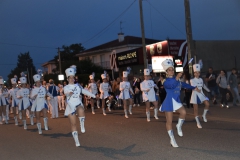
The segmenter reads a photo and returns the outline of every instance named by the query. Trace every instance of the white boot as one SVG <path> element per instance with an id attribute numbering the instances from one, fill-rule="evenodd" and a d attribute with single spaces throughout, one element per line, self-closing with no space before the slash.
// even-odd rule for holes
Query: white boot
<path id="1" fill-rule="evenodd" d="M 170 143 L 172 147 L 178 147 L 178 146 L 175 140 L 174 135 L 172 130 L 169 130 L 168 132 L 170 139 Z"/>
<path id="2" fill-rule="evenodd" d="M 24 127 L 25 131 L 27 128 L 26 120 L 22 120 Z"/>
<path id="3" fill-rule="evenodd" d="M 177 126 L 176 124 L 177 131 L 179 136 L 182 137 L 183 136 L 182 127 L 183 122 L 184 124 L 184 119 L 180 119 L 179 117 L 178 122 Z"/>
<path id="4" fill-rule="evenodd" d="M 19 119 L 22 119 L 22 113 L 23 112 L 19 111 Z"/>
<path id="5" fill-rule="evenodd" d="M 92 114 L 95 114 L 94 109 L 94 107 L 90 107 L 92 108 Z"/>
<path id="6" fill-rule="evenodd" d="M 3 124 L 2 120 L 2 116 L 0 116 L 0 124 Z"/>
<path id="7" fill-rule="evenodd" d="M 103 115 L 106 116 L 106 114 L 105 109 L 101 109 L 103 110 Z"/>
<path id="8" fill-rule="evenodd" d="M 150 111 L 146 112 L 147 118 L 147 122 L 150 122 L 150 112 L 148 112 Z"/>
<path id="9" fill-rule="evenodd" d="M 132 115 L 132 105 L 129 105 L 129 114 Z"/>
<path id="10" fill-rule="evenodd" d="M 30 117 L 30 121 L 31 125 L 34 125 L 33 115 L 31 113 Z"/>
<path id="11" fill-rule="evenodd" d="M 42 135 L 41 124 L 41 123 L 37 123 L 37 127 L 40 135 L 41 133 Z"/>
<path id="12" fill-rule="evenodd" d="M 18 120 L 16 115 L 14 118 L 15 121 L 15 125 L 18 125 Z"/>
<path id="13" fill-rule="evenodd" d="M 197 127 L 199 128 L 203 128 L 202 127 L 200 123 L 198 115 L 197 117 L 196 115 L 195 119 L 197 123 Z"/>
<path id="14" fill-rule="evenodd" d="M 158 116 L 158 108 L 154 108 L 154 115 L 155 119 L 159 119 Z"/>
<path id="15" fill-rule="evenodd" d="M 48 130 L 48 118 L 46 117 L 47 118 L 43 118 L 44 122 L 45 131 L 46 130 Z"/>
<path id="16" fill-rule="evenodd" d="M 84 125 L 85 117 L 79 117 L 80 124 L 81 132 L 84 133 L 85 133 L 85 129 Z"/>
<path id="17" fill-rule="evenodd" d="M 5 118 L 5 124 L 8 124 L 8 119 L 6 115 Z"/>
<path id="18" fill-rule="evenodd" d="M 126 108 L 125 110 L 124 108 L 125 118 L 129 118 L 127 112 Z"/>
<path id="19" fill-rule="evenodd" d="M 78 146 L 79 148 L 80 144 L 78 138 L 78 133 L 79 132 L 76 131 L 72 132 L 73 137 L 77 148 Z"/>
<path id="20" fill-rule="evenodd" d="M 100 108 L 100 102 L 101 101 L 97 100 L 97 108 Z"/>
<path id="21" fill-rule="evenodd" d="M 207 122 L 206 113 L 207 115 L 208 109 L 204 109 L 204 111 L 202 117 L 204 122 Z"/>

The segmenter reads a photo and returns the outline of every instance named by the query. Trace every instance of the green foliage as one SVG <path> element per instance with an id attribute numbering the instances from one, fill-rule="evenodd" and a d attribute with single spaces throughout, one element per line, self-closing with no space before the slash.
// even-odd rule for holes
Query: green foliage
<path id="1" fill-rule="evenodd" d="M 36 75 L 36 69 L 34 65 L 33 66 L 33 61 L 29 53 L 30 52 L 25 52 L 27 53 L 21 53 L 18 55 L 18 59 L 17 66 L 12 70 L 11 71 L 9 75 L 8 76 L 8 84 L 11 84 L 11 78 L 13 78 L 15 74 L 16 76 L 17 74 L 18 80 L 20 77 L 20 73 L 22 72 L 26 72 L 29 77 L 29 79 L 27 76 L 28 83 L 32 84 L 33 82 L 33 78 L 32 78 L 35 73 Z M 28 74 L 27 72 L 28 70 Z M 30 79 L 30 83 L 29 81 Z"/>

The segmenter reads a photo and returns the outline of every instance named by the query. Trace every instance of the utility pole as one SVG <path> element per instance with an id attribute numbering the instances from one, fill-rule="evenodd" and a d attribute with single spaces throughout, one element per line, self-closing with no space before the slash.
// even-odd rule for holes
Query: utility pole
<path id="1" fill-rule="evenodd" d="M 184 0 L 185 12 L 185 23 L 187 38 L 188 54 L 188 60 L 189 62 L 193 55 L 194 57 L 194 61 L 196 64 L 196 56 L 195 49 L 193 44 L 192 35 L 191 18 L 190 11 L 190 7 L 189 0 Z M 189 72 L 191 76 L 193 76 L 192 63 L 190 63 L 189 66 Z"/>
<path id="2" fill-rule="evenodd" d="M 148 68 L 148 61 L 146 51 L 145 37 L 144 28 L 143 15 L 142 4 L 142 0 L 139 0 L 140 14 L 141 29 L 142 39 L 143 54 L 144 66 L 144 68 Z"/>
<path id="3" fill-rule="evenodd" d="M 62 74 L 61 65 L 61 59 L 60 52 L 60 48 L 58 46 L 58 50 L 59 62 L 59 68 L 60 74 Z"/>

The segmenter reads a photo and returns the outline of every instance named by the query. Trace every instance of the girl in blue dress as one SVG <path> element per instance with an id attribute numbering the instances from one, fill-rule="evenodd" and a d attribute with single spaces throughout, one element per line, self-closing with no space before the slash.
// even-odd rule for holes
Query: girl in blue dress
<path id="1" fill-rule="evenodd" d="M 179 116 L 178 123 L 176 126 L 178 134 L 181 138 L 183 136 L 182 129 L 182 125 L 185 119 L 186 113 L 185 109 L 182 104 L 180 100 L 180 94 L 181 88 L 191 89 L 194 90 L 199 91 L 197 87 L 194 87 L 186 83 L 180 81 L 180 77 L 182 76 L 182 72 L 178 73 L 175 77 L 174 70 L 174 65 L 172 60 L 171 59 L 167 59 L 162 62 L 163 69 L 166 71 L 167 76 L 166 80 L 163 84 L 164 87 L 167 93 L 166 97 L 159 109 L 161 112 L 165 112 L 166 120 L 166 128 L 168 132 L 170 139 L 170 144 L 174 147 L 178 147 L 177 143 L 176 143 L 172 129 L 172 126 L 173 112 L 176 111 L 180 114 Z"/>

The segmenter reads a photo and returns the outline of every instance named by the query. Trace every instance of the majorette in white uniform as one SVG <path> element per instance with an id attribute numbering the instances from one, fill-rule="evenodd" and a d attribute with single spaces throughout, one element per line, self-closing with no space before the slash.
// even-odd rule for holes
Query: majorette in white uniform
<path id="1" fill-rule="evenodd" d="M 5 111 L 6 109 L 6 105 L 8 105 L 7 96 L 8 98 L 8 89 L 7 91 L 4 87 L 4 81 L 2 77 L 0 75 L 0 106 L 1 108 L 2 106 L 4 110 L 2 114 L 2 112 L 0 112 L 0 124 L 3 124 L 2 119 L 2 115 L 5 120 L 5 123 L 8 124 L 7 115 L 6 116 L 6 111 Z M 5 106 L 4 108 L 3 106 Z"/>
<path id="2" fill-rule="evenodd" d="M 196 77 L 194 77 L 194 78 L 190 80 L 191 85 L 196 87 L 202 92 L 193 91 L 191 97 L 190 103 L 195 105 L 200 104 L 204 102 L 209 100 L 204 94 L 202 89 L 204 88 L 207 92 L 211 92 L 210 91 L 207 87 L 203 82 L 202 78 Z M 205 123 L 206 121 L 207 123 L 206 114 L 207 112 L 209 107 L 209 103 L 205 104 L 205 108 L 202 116 Z M 200 68 L 200 64 L 194 64 L 193 67 L 194 73 L 196 72 L 200 72 L 201 66 Z M 199 128 L 203 128 L 202 127 L 200 123 L 199 118 L 196 114 L 195 116 L 195 119 L 197 123 L 197 127 Z"/>
<path id="3" fill-rule="evenodd" d="M 76 124 L 72 122 L 71 119 L 76 117 L 69 117 L 71 116 L 75 116 L 77 108 L 78 107 L 82 107 L 83 111 L 84 109 L 84 107 L 82 102 L 80 98 L 80 95 L 81 93 L 88 96 L 95 98 L 95 95 L 91 93 L 87 90 L 83 89 L 82 87 L 77 84 L 70 84 L 70 83 L 64 87 L 64 92 L 66 96 L 67 104 L 65 112 L 65 114 L 67 117 L 68 115 L 72 126 Z M 67 68 L 65 71 L 67 78 L 69 78 L 69 76 L 75 76 L 76 72 L 76 67 L 72 68 Z M 72 134 L 75 141 L 75 143 L 77 147 L 81 145 L 80 144 L 78 138 L 78 132 L 72 128 Z M 79 114 L 79 118 L 81 130 L 82 133 L 85 133 L 84 120 L 85 122 L 85 116 L 81 118 Z M 76 128 L 75 126 L 74 128 Z"/>
<path id="4" fill-rule="evenodd" d="M 98 94 L 98 90 L 97 85 L 94 80 L 95 76 L 95 73 L 91 73 L 93 74 L 89 76 L 89 78 L 91 82 L 90 84 L 89 82 L 87 89 L 88 87 L 88 89 L 92 94 L 97 95 Z M 95 114 L 94 107 L 94 99 L 92 98 L 90 99 L 91 103 L 92 114 Z"/>
<path id="5" fill-rule="evenodd" d="M 41 85 L 40 87 L 35 86 L 32 90 L 31 93 L 30 97 L 33 99 L 33 102 L 31 110 L 32 112 L 36 111 L 37 112 L 43 111 L 44 113 L 43 115 L 46 115 L 48 108 L 46 100 L 46 96 L 47 94 L 50 98 L 51 96 L 51 94 L 47 92 L 46 88 Z M 41 134 L 42 134 L 41 126 L 40 117 L 39 118 L 37 113 L 37 127 L 40 135 Z M 36 82 L 41 83 L 40 81 L 41 79 L 41 75 L 39 74 L 35 74 L 33 77 L 35 84 Z M 44 122 L 44 126 L 45 130 L 48 130 L 48 118 L 45 116 L 43 117 Z M 31 118 L 33 117 L 31 114 Z M 31 123 L 33 123 L 32 121 Z"/>
<path id="6" fill-rule="evenodd" d="M 124 101 L 129 100 L 130 100 L 129 107 L 129 114 L 132 115 L 132 95 L 131 97 L 130 93 L 134 94 L 130 84 L 130 82 L 126 81 L 122 81 L 124 82 L 120 82 L 119 88 L 120 92 L 119 99 L 122 99 L 124 102 L 124 108 L 125 118 L 128 118 L 127 109 L 127 102 Z M 123 71 L 123 79 L 128 77 L 128 73 L 127 71 Z"/>
<path id="7" fill-rule="evenodd" d="M 144 81 L 140 83 L 140 88 L 142 92 L 142 94 L 143 102 L 150 103 L 150 102 L 154 102 L 154 115 L 155 119 L 159 119 L 157 113 L 158 115 L 158 106 L 157 102 L 156 95 L 154 88 L 158 89 L 157 85 L 155 84 L 154 84 L 153 80 L 147 80 L 145 79 Z M 150 104 L 146 104 L 149 106 L 147 107 L 146 105 L 146 110 L 147 122 L 150 122 L 150 109 L 149 111 Z M 144 69 L 144 76 L 149 76 L 150 74 L 150 70 L 148 69 Z"/>
<path id="8" fill-rule="evenodd" d="M 168 77 L 163 84 L 164 87 L 167 93 L 166 97 L 159 110 L 163 112 L 172 112 L 179 109 L 183 106 L 180 100 L 180 94 L 181 88 L 193 89 L 196 87 L 193 87 L 186 83 L 182 82 L 179 80 L 177 80 L 175 76 L 171 76 L 173 77 Z M 172 60 L 171 59 L 167 59 L 163 61 L 161 65 L 162 65 L 163 69 L 167 72 L 168 69 L 171 68 L 173 69 L 173 74 L 174 72 L 174 65 Z M 178 123 L 176 126 L 178 134 L 181 138 L 183 136 L 182 129 L 182 125 L 184 121 L 184 119 L 180 118 L 178 119 Z M 173 131 L 172 129 L 167 131 L 169 135 L 170 139 L 170 144 L 174 147 L 178 147 L 174 137 Z M 185 115 L 181 114 L 183 115 L 181 116 L 185 118 Z M 180 112 L 180 114 L 183 113 L 185 112 Z M 171 123 L 173 122 L 168 122 Z"/>
<path id="9" fill-rule="evenodd" d="M 111 90 L 111 87 L 107 81 L 106 83 L 106 74 L 101 74 L 101 77 L 103 81 L 100 85 L 99 89 L 100 93 L 100 97 L 102 100 L 102 105 L 103 115 L 106 116 L 105 107 L 106 102 L 110 95 L 109 94 L 109 90 Z M 109 104 L 108 108 L 110 112 L 111 111 L 110 106 Z"/>
<path id="10" fill-rule="evenodd" d="M 24 125 L 24 129 L 27 129 L 26 121 L 26 109 L 30 107 L 31 105 L 29 98 L 30 92 L 30 90 L 29 89 L 25 87 L 24 89 L 23 86 L 23 85 L 27 85 L 27 80 L 23 73 L 21 73 L 22 78 L 21 76 L 20 79 L 21 85 L 21 89 L 17 92 L 17 97 L 19 100 L 19 106 L 18 104 L 19 108 L 18 106 L 19 111 L 24 112 L 25 112 L 25 114 L 22 114 L 22 120 Z"/>
<path id="11" fill-rule="evenodd" d="M 14 115 L 15 125 L 18 125 L 18 120 L 16 114 L 16 110 L 18 106 L 19 100 L 17 97 L 17 93 L 19 90 L 19 88 L 15 86 L 14 88 L 13 86 L 12 90 L 11 88 L 9 92 L 11 101 L 12 103 L 11 102 L 11 107 L 14 107 L 13 112 L 14 110 Z M 17 77 L 13 78 L 11 80 L 12 85 L 17 85 Z"/>

